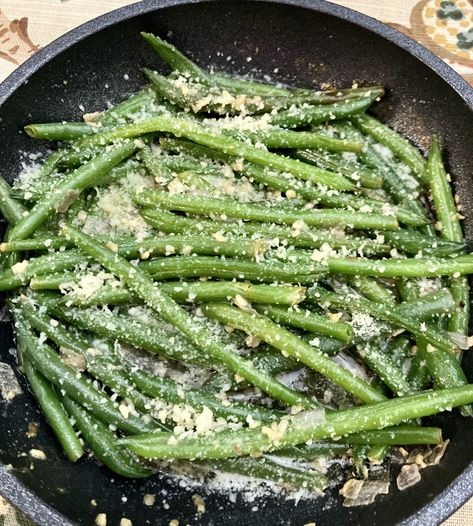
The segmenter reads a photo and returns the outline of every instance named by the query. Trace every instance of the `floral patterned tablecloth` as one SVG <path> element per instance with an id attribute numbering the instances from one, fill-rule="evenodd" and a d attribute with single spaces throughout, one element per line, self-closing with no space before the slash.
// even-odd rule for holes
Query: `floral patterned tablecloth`
<path id="1" fill-rule="evenodd" d="M 448 63 L 473 85 L 473 0 L 381 0 L 332 0 L 333 2 L 365 13 L 400 30 L 430 49 Z M 133 3 L 135 0 L 0 0 L 0 82 L 39 49 L 71 29 L 89 20 L 114 9 Z M 31 526 L 31 523 L 14 510 L 5 500 L 0 497 L 0 526 Z M 443 526 L 473 526 L 473 499 L 445 522 Z"/>

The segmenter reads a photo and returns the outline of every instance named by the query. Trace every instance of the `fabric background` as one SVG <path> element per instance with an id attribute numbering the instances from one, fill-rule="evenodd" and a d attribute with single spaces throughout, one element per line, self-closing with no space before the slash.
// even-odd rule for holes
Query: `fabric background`
<path id="1" fill-rule="evenodd" d="M 430 49 L 448 63 L 473 85 L 473 0 L 389 0 L 332 0 L 333 2 L 365 13 L 400 30 Z M 0 82 L 39 49 L 73 28 L 104 13 L 135 2 L 127 0 L 0 0 Z M 24 518 L 0 496 L 0 526 L 32 526 L 31 522 Z M 442 526 L 473 526 L 473 498 L 449 519 Z"/>

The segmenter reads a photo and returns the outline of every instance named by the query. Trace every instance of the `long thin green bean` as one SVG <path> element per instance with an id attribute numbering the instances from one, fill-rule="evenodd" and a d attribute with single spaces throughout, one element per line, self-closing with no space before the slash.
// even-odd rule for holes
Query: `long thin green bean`
<path id="1" fill-rule="evenodd" d="M 448 180 L 442 161 L 439 143 L 435 137 L 432 139 L 432 148 L 427 166 L 426 175 L 435 208 L 436 215 L 441 226 L 440 235 L 444 239 L 460 243 L 464 242 L 463 236 L 456 204 Z M 448 323 L 448 331 L 464 334 L 468 334 L 469 308 L 469 287 L 467 277 L 452 276 L 450 283 L 450 288 L 452 295 L 457 303 L 457 309 L 451 316 Z"/>
<path id="2" fill-rule="evenodd" d="M 380 429 L 399 424 L 407 420 L 431 415 L 441 411 L 473 402 L 473 386 L 469 385 L 434 392 L 430 391 L 355 408 L 339 411 L 324 418 L 310 413 L 302 413 L 284 421 L 280 431 L 273 434 L 267 426 L 261 429 L 240 431 L 229 435 L 216 433 L 211 437 L 182 439 L 174 445 L 167 443 L 168 433 L 156 433 L 151 442 L 149 434 L 143 436 L 143 443 L 141 437 L 132 437 L 119 440 L 120 444 L 130 449 L 139 455 L 148 458 L 227 458 L 271 451 L 313 440 L 323 439 L 371 430 Z"/>
<path id="3" fill-rule="evenodd" d="M 263 306 L 255 306 L 255 309 L 261 314 L 263 314 L 279 324 L 287 325 L 299 328 L 309 332 L 313 332 L 332 337 L 347 343 L 352 340 L 352 329 L 349 323 L 341 321 L 332 321 L 324 316 L 308 310 L 290 310 L 280 307 L 265 305 Z"/>
<path id="4" fill-rule="evenodd" d="M 418 149 L 413 146 L 410 142 L 399 134 L 394 130 L 388 127 L 373 117 L 364 114 L 352 117 L 352 122 L 360 129 L 364 132 L 370 135 L 378 141 L 391 149 L 396 156 L 411 168 L 413 172 L 417 175 L 422 182 L 426 182 L 426 177 L 425 172 L 426 166 L 426 162 L 420 153 Z"/>
<path id="5" fill-rule="evenodd" d="M 77 461 L 83 454 L 83 448 L 75 432 L 63 407 L 50 383 L 39 373 L 34 369 L 28 360 L 23 360 L 23 367 L 30 386 L 48 423 L 53 430 L 57 438 L 68 458 L 73 462 Z"/>
<path id="6" fill-rule="evenodd" d="M 63 396 L 62 401 L 91 450 L 100 462 L 119 475 L 129 478 L 140 478 L 147 477 L 153 474 L 152 470 L 144 466 L 131 454 L 122 448 L 119 448 L 116 443 L 116 435 L 110 431 L 108 427 L 91 413 L 67 396 Z"/>
<path id="7" fill-rule="evenodd" d="M 287 210 L 278 206 L 273 207 L 254 203 L 243 203 L 227 198 L 200 197 L 197 202 L 194 197 L 181 194 L 171 195 L 167 193 L 154 190 L 144 190 L 133 195 L 134 201 L 138 204 L 150 207 L 156 206 L 171 210 L 183 211 L 206 216 L 213 215 L 226 218 L 231 217 L 240 219 L 283 224 L 293 224 L 297 221 L 303 221 L 307 226 L 328 227 L 342 225 L 348 225 L 354 228 L 388 230 L 396 230 L 399 226 L 395 217 L 378 214 L 337 210 Z"/>

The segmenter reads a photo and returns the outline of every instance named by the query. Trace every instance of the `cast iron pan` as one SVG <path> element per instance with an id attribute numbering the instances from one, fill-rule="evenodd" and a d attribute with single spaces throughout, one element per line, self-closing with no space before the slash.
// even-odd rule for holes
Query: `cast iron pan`
<path id="1" fill-rule="evenodd" d="M 426 138 L 434 132 L 439 135 L 465 209 L 467 235 L 471 240 L 473 232 L 471 157 L 473 150 L 473 90 L 448 66 L 402 34 L 358 13 L 318 0 L 289 0 L 277 2 L 146 0 L 96 19 L 63 36 L 24 64 L 0 87 L 1 174 L 11 181 L 22 160 L 22 151 L 31 152 L 43 148 L 20 131 L 26 123 L 81 118 L 80 104 L 91 112 L 134 92 L 143 82 L 140 67 L 163 65 L 138 36 L 141 29 L 166 36 L 203 65 L 234 73 L 250 73 L 255 69 L 278 80 L 301 86 L 317 86 L 326 82 L 340 87 L 351 85 L 353 79 L 362 84 L 382 84 L 388 88 L 388 95 L 373 111 L 423 148 L 429 147 Z M 315 501 L 287 502 L 278 497 L 249 503 L 237 498 L 234 503 L 225 495 L 205 495 L 205 490 L 186 490 L 170 480 L 129 481 L 115 476 L 92 460 L 82 460 L 74 465 L 66 460 L 39 412 L 33 398 L 22 383 L 25 392 L 11 403 L 0 402 L 0 464 L 11 465 L 9 470 L 0 467 L 0 492 L 35 521 L 44 526 L 91 525 L 98 512 L 107 513 L 108 525 L 117 525 L 123 516 L 133 519 L 133 525 L 167 525 L 171 519 L 178 518 L 181 525 L 302 525 L 313 522 L 319 526 L 356 524 L 389 526 L 394 524 L 433 525 L 442 521 L 473 494 L 473 470 L 472 465 L 473 421 L 461 418 L 456 411 L 439 419 L 452 443 L 439 467 L 425 469 L 421 483 L 401 493 L 394 488 L 388 496 L 381 496 L 369 507 L 345 509 L 335 492 Z M 1 360 L 14 364 L 12 330 L 7 322 L 0 324 Z M 205 496 L 207 512 L 198 519 L 191 498 L 194 492 Z M 31 459 L 23 453 L 40 446 L 47 454 L 47 461 L 34 461 L 34 470 L 30 469 Z M 38 438 L 28 439 L 25 435 L 29 421 L 41 422 Z M 152 509 L 143 505 L 143 494 L 157 494 L 157 502 Z M 473 360 L 466 355 L 465 369 L 473 377 Z"/>

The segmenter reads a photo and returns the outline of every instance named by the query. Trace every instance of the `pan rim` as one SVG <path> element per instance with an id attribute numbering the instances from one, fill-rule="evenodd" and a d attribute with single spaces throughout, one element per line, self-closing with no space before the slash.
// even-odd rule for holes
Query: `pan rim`
<path id="1" fill-rule="evenodd" d="M 62 52 L 88 37 L 115 24 L 149 12 L 180 5 L 206 3 L 220 0 L 142 0 L 112 11 L 91 20 L 69 31 L 38 51 L 5 79 L 0 85 L 0 107 L 24 83 L 39 70 Z M 403 33 L 364 14 L 324 0 L 244 0 L 293 6 L 307 9 L 336 17 L 354 24 L 374 33 L 399 47 L 423 63 L 450 86 L 461 98 L 472 112 L 473 110 L 473 88 L 451 67 L 430 51 Z M 402 522 L 397 526 L 419 526 L 438 525 L 452 514 L 473 495 L 473 461 L 453 482 L 431 501 Z M 40 525 L 55 526 L 74 526 L 75 524 L 36 495 L 0 464 L 0 494 L 13 504 L 15 508 Z"/>

